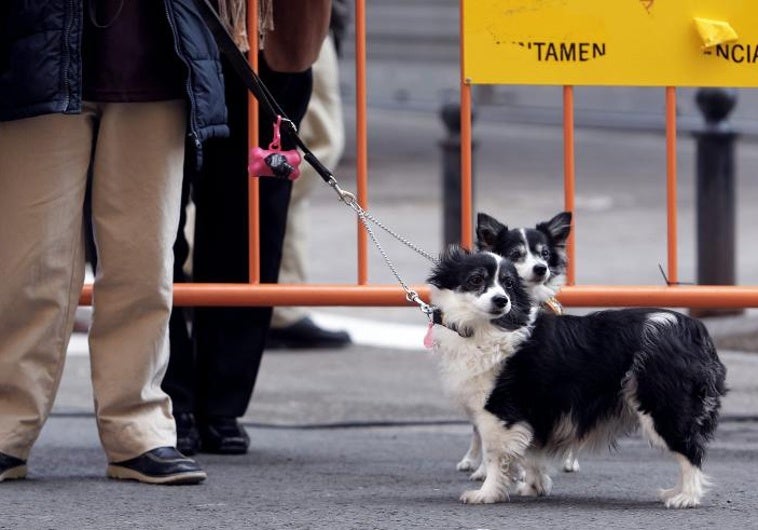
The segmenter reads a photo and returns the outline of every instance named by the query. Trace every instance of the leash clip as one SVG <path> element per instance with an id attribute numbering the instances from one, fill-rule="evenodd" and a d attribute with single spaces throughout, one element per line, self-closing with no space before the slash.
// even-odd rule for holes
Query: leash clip
<path id="1" fill-rule="evenodd" d="M 433 316 L 436 310 L 435 306 L 428 304 L 422 300 L 416 291 L 409 289 L 406 293 L 406 300 L 417 304 L 422 312 L 426 315 L 430 322 L 433 322 Z"/>
<path id="2" fill-rule="evenodd" d="M 327 183 L 333 188 L 338 195 L 340 200 L 349 206 L 357 205 L 357 200 L 356 196 L 352 193 L 341 188 L 334 177 L 332 176 Z"/>

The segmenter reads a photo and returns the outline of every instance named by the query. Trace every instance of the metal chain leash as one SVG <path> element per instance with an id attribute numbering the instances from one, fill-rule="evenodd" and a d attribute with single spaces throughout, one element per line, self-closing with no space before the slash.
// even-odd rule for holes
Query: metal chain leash
<path id="1" fill-rule="evenodd" d="M 434 257 L 419 247 L 389 228 L 369 213 L 361 208 L 361 213 L 359 214 L 372 222 L 387 233 L 425 258 L 434 264 L 438 263 L 438 259 Z M 355 204 L 360 208 L 360 205 Z"/>
<path id="2" fill-rule="evenodd" d="M 328 182 L 338 195 L 341 201 L 351 208 L 358 215 L 359 219 L 390 270 L 406 294 L 406 299 L 410 302 L 416 303 L 424 314 L 431 319 L 432 315 L 434 311 L 434 307 L 424 302 L 420 297 L 416 291 L 412 289 L 404 282 L 399 273 L 377 238 L 368 221 L 370 221 L 396 239 L 432 262 L 436 264 L 438 260 L 417 246 L 387 227 L 364 209 L 358 203 L 355 195 L 341 188 L 333 177 Z"/>
<path id="3" fill-rule="evenodd" d="M 438 263 L 438 259 L 394 231 L 361 207 L 357 202 L 356 197 L 351 193 L 340 188 L 333 176 L 329 184 L 336 192 L 339 196 L 341 200 L 354 209 L 358 215 L 370 221 L 397 240 L 413 250 L 434 264 Z"/>

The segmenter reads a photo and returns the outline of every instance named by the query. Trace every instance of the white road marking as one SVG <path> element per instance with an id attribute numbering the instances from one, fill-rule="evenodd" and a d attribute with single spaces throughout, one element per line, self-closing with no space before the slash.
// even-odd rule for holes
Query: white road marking
<path id="1" fill-rule="evenodd" d="M 349 333 L 354 344 L 384 348 L 388 348 L 404 350 L 424 350 L 423 339 L 427 330 L 427 326 L 395 323 L 349 317 L 324 313 L 315 313 L 311 316 L 319 326 L 328 329 L 344 329 Z"/>
<path id="2" fill-rule="evenodd" d="M 422 324 L 406 324 L 351 317 L 323 312 L 315 312 L 310 315 L 318 325 L 327 329 L 343 329 L 349 333 L 354 344 L 373 347 L 411 351 L 424 351 L 423 340 L 427 330 L 427 326 Z M 752 324 L 749 329 L 754 329 L 754 323 L 758 318 L 758 309 L 751 308 L 741 317 L 735 318 L 732 330 L 727 326 L 720 330 L 719 335 L 744 332 L 740 326 L 735 325 L 742 321 L 748 324 Z M 83 333 L 74 333 L 71 338 L 67 354 L 71 356 L 82 355 L 88 355 L 87 335 Z M 745 354 L 745 359 L 752 363 L 758 363 L 758 356 L 754 354 Z M 726 326 L 727 322 L 714 321 L 708 323 L 717 326 Z"/>
<path id="3" fill-rule="evenodd" d="M 427 326 L 396 323 L 342 316 L 326 313 L 317 312 L 310 314 L 314 321 L 320 326 L 326 329 L 342 329 L 349 333 L 354 344 L 373 347 L 413 351 L 424 351 L 423 340 L 427 330 Z M 89 352 L 88 348 L 87 335 L 83 333 L 73 333 L 69 345 L 67 352 L 69 356 L 86 356 Z"/>

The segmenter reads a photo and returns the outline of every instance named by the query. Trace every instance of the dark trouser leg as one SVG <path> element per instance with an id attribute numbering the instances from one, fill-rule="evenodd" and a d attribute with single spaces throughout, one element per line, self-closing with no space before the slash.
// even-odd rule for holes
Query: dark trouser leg
<path id="1" fill-rule="evenodd" d="M 189 316 L 193 313 L 190 307 L 173 306 L 169 322 L 170 350 L 170 360 L 162 385 L 163 390 L 168 393 L 172 400 L 174 414 L 194 411 L 195 377 L 195 358 L 194 349 L 188 326 Z M 184 231 L 186 220 L 186 209 L 189 199 L 192 178 L 190 173 L 185 168 L 185 177 L 182 189 L 182 208 L 180 214 L 180 221 L 176 240 L 174 246 L 174 283 L 185 283 L 188 279 L 184 273 L 183 266 L 189 255 L 189 245 L 184 235 Z M 189 149 L 185 158 L 185 165 L 193 163 L 194 153 Z"/>
<path id="2" fill-rule="evenodd" d="M 204 152 L 205 163 L 195 188 L 196 221 L 193 274 L 197 282 L 248 282 L 248 178 L 247 113 L 246 109 L 247 91 L 234 74 L 226 67 L 227 100 L 231 138 L 207 141 Z M 195 372 L 198 382 L 195 404 L 195 411 L 200 418 L 213 416 L 240 417 L 245 413 L 255 384 L 271 316 L 271 307 L 229 307 L 225 308 L 196 308 L 193 327 L 197 355 Z M 260 236 L 261 282 L 275 282 L 278 275 L 291 183 L 287 181 L 265 178 L 260 180 Z M 273 95 L 290 118 L 299 123 L 306 109 L 311 88 L 310 73 L 284 75 L 268 72 L 261 60 L 261 75 Z M 272 123 L 264 122 L 260 128 L 261 145 L 267 146 L 272 137 Z"/>

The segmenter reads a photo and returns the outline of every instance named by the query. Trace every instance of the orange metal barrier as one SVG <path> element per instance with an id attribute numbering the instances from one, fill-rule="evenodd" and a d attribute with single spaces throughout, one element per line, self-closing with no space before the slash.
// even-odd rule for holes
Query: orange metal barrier
<path id="1" fill-rule="evenodd" d="M 215 306 L 261 306 L 284 305 L 337 306 L 413 306 L 399 285 L 368 285 L 368 237 L 366 231 L 357 220 L 357 237 L 358 267 L 356 283 L 334 284 L 260 284 L 258 182 L 251 176 L 249 189 L 250 211 L 249 284 L 178 284 L 173 288 L 176 305 Z M 568 283 L 558 297 L 567 306 L 597 307 L 628 306 L 705 307 L 758 307 L 758 287 L 715 286 L 629 286 L 575 285 L 575 238 L 576 226 L 572 226 L 568 247 L 569 260 Z M 368 165 L 366 77 L 366 19 L 365 0 L 355 0 L 356 87 L 357 201 L 362 208 L 368 209 Z M 461 37 L 460 92 L 461 118 L 461 244 L 469 248 L 473 246 L 472 139 L 472 101 L 471 86 L 464 77 L 464 43 Z M 678 279 L 677 237 L 676 88 L 666 87 L 667 278 L 673 285 Z M 574 95 L 572 86 L 565 86 L 563 90 L 564 172 L 564 204 L 567 211 L 575 211 Z M 257 102 L 250 96 L 249 114 L 250 120 L 249 137 L 251 146 L 257 145 Z M 257 27 L 257 0 L 249 0 L 249 27 Z M 256 32 L 250 31 L 252 66 L 257 67 L 257 47 Z M 80 303 L 86 305 L 92 302 L 92 285 L 85 285 Z M 421 297 L 428 300 L 428 289 L 422 285 L 412 285 Z M 464 17 L 461 8 L 460 27 L 462 36 Z"/>
<path id="2" fill-rule="evenodd" d="M 401 306 L 413 305 L 406 300 L 405 294 L 399 286 L 387 285 L 309 284 L 304 285 L 266 284 L 176 284 L 174 291 L 176 305 L 211 306 L 255 306 L 278 305 L 329 306 Z M 564 287 L 559 296 L 562 303 L 568 306 L 585 307 L 656 306 L 672 307 L 713 308 L 758 307 L 758 287 L 747 286 L 624 286 L 586 285 Z M 92 285 L 85 285 L 81 300 L 82 305 L 92 304 Z M 428 287 L 421 285 L 410 285 L 422 298 L 428 299 Z"/>

